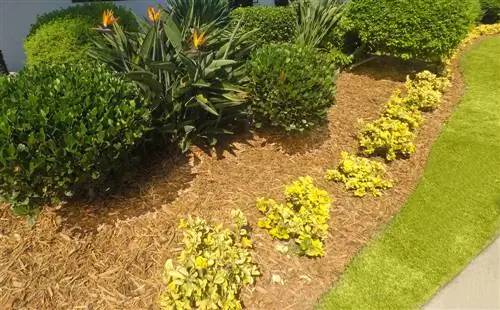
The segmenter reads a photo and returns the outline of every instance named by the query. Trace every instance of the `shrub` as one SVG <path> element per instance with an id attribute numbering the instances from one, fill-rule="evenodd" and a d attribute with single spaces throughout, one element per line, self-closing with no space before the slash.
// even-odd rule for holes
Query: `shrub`
<path id="1" fill-rule="evenodd" d="M 349 28 L 354 29 L 358 32 L 362 42 L 373 51 L 389 54 L 406 59 L 418 59 L 428 61 L 434 61 L 450 55 L 463 39 L 474 24 L 479 12 L 479 5 L 478 0 L 353 0 L 348 10 Z"/>
<path id="2" fill-rule="evenodd" d="M 231 16 L 233 24 L 237 24 L 241 19 L 241 26 L 240 31 L 244 33 L 255 30 L 251 38 L 251 42 L 255 43 L 256 48 L 268 43 L 273 43 L 292 42 L 294 38 L 294 34 L 296 23 L 296 14 L 292 7 L 274 7 L 256 6 L 252 7 L 238 8 L 232 11 Z"/>
<path id="3" fill-rule="evenodd" d="M 327 192 L 314 186 L 313 181 L 311 177 L 304 177 L 287 186 L 285 192 L 286 204 L 279 204 L 271 199 L 265 199 L 261 198 L 257 200 L 257 207 L 266 217 L 259 220 L 258 226 L 267 229 L 272 237 L 282 240 L 294 239 L 298 247 L 297 252 L 301 255 L 312 256 L 324 256 L 324 247 L 323 242 L 327 238 L 328 230 L 328 225 L 330 208 L 332 201 Z"/>
<path id="4" fill-rule="evenodd" d="M 382 163 L 353 155 L 342 151 L 340 165 L 334 170 L 327 170 L 327 179 L 332 181 L 344 183 L 346 190 L 354 190 L 354 195 L 360 197 L 364 197 L 367 193 L 371 193 L 375 197 L 383 195 L 382 194 L 381 190 L 391 188 L 393 185 L 391 180 L 385 179 L 386 169 Z"/>
<path id="5" fill-rule="evenodd" d="M 98 43 L 88 53 L 93 57 L 109 65 L 113 70 L 123 73 L 138 84 L 143 90 L 145 95 L 153 100 L 156 108 L 154 112 L 156 129 L 167 139 L 178 144 L 183 151 L 187 151 L 192 143 L 211 145 L 216 144 L 220 135 L 231 134 L 241 121 L 247 118 L 247 87 L 248 79 L 245 75 L 245 66 L 243 60 L 249 57 L 251 44 L 249 38 L 253 33 L 242 34 L 228 25 L 217 27 L 212 23 L 198 27 L 197 17 L 184 20 L 173 19 L 161 9 L 155 13 L 158 19 L 145 24 L 139 32 L 131 32 L 125 33 L 119 24 L 113 24 L 113 30 L 105 33 L 107 45 Z"/>
<path id="6" fill-rule="evenodd" d="M 390 119 L 398 120 L 402 122 L 407 124 L 410 130 L 414 130 L 418 128 L 423 122 L 423 118 L 421 114 L 418 109 L 412 106 L 409 106 L 407 102 L 408 98 L 400 96 L 402 91 L 398 90 L 394 92 L 386 106 L 383 117 Z"/>
<path id="7" fill-rule="evenodd" d="M 252 285 L 260 274 L 257 267 L 254 263 L 248 250 L 251 246 L 246 229 L 248 222 L 240 210 L 232 212 L 236 224 L 233 230 L 223 229 L 222 225 L 210 226 L 203 220 L 190 218 L 186 221 L 181 221 L 180 228 L 185 229 L 183 241 L 184 247 L 178 258 L 178 267 L 174 267 L 172 260 L 167 260 L 164 269 L 164 282 L 166 287 L 160 296 L 160 306 L 164 309 L 243 309 L 239 296 L 241 288 L 246 285 Z"/>
<path id="8" fill-rule="evenodd" d="M 75 5 L 65 8 L 49 12 L 38 16 L 36 22 L 31 27 L 28 36 L 29 37 L 36 33 L 37 30 L 44 25 L 59 19 L 71 20 L 75 18 L 80 19 L 85 19 L 92 27 L 96 27 L 100 24 L 102 15 L 105 10 L 112 10 L 123 28 L 129 31 L 135 31 L 140 27 L 135 16 L 129 9 L 116 5 L 110 2 L 103 2 L 101 3 L 88 3 L 80 5 Z"/>
<path id="9" fill-rule="evenodd" d="M 500 0 L 480 0 L 481 8 L 481 22 L 487 24 L 492 24 L 496 23 L 500 21 Z"/>
<path id="10" fill-rule="evenodd" d="M 28 37 L 24 45 L 26 53 L 28 65 L 33 66 L 45 63 L 52 64 L 62 64 L 70 62 L 78 62 L 88 60 L 86 52 L 90 45 L 92 38 L 97 38 L 98 33 L 89 29 L 93 26 L 84 19 L 78 18 L 72 19 L 61 19 L 52 21 L 40 27 L 34 35 Z"/>
<path id="11" fill-rule="evenodd" d="M 150 114 L 148 104 L 140 100 L 138 89 L 131 83 L 123 80 L 99 65 L 78 65 L 50 67 L 46 66 L 25 69 L 16 77 L 9 77 L 7 82 L 0 84 L 0 139 L 2 146 L 0 153 L 0 196 L 9 202 L 16 213 L 23 215 L 33 215 L 39 206 L 62 197 L 71 197 L 76 191 L 91 188 L 96 188 L 103 184 L 148 129 Z"/>
<path id="12" fill-rule="evenodd" d="M 415 146 L 412 141 L 415 137 L 407 123 L 401 121 L 396 119 L 391 119 L 383 117 L 371 123 L 364 124 L 358 135 L 359 144 L 363 154 L 368 155 L 383 155 L 389 161 L 396 159 L 398 155 L 409 156 L 415 152 Z"/>
<path id="13" fill-rule="evenodd" d="M 138 25 L 134 14 L 127 10 L 109 3 L 97 3 L 93 4 L 87 4 L 54 11 L 43 15 L 38 18 L 36 24 L 32 26 L 30 33 L 27 38 L 24 45 L 27 58 L 28 65 L 37 65 L 42 63 L 59 64 L 83 61 L 89 61 L 86 53 L 93 40 L 101 38 L 95 28 L 100 24 L 102 15 L 105 9 L 112 9 L 113 13 L 125 29 L 136 30 Z"/>
<path id="14" fill-rule="evenodd" d="M 268 123 L 272 126 L 280 127 L 288 131 L 302 132 L 327 121 L 327 113 L 334 100 L 336 71 L 334 66 L 325 55 L 310 47 L 286 44 L 273 44 L 264 46 L 255 52 L 249 64 L 252 90 L 250 92 L 251 108 L 257 122 Z"/>

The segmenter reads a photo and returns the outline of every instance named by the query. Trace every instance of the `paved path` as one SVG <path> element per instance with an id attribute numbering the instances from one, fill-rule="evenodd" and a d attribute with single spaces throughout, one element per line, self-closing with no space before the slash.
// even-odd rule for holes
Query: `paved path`
<path id="1" fill-rule="evenodd" d="M 422 308 L 425 310 L 450 309 L 500 309 L 500 238 L 497 238 L 495 242 L 486 249 L 476 258 L 455 278 L 439 292 L 435 296 L 427 305 Z"/>

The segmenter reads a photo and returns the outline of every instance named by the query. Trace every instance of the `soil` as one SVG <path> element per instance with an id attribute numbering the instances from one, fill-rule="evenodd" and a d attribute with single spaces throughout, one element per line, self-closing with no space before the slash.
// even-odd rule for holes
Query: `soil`
<path id="1" fill-rule="evenodd" d="M 196 148 L 186 158 L 165 154 L 154 157 L 146 167 L 140 170 L 141 179 L 135 177 L 121 194 L 91 202 L 71 203 L 58 208 L 45 208 L 38 217 L 35 227 L 29 228 L 23 220 L 13 216 L 7 206 L 0 206 L 0 304 L 2 309 L 156 309 L 161 286 L 163 264 L 169 258 L 173 258 L 180 253 L 182 233 L 176 228 L 179 219 L 188 215 L 200 216 L 211 222 L 227 222 L 231 209 L 241 208 L 253 225 L 254 257 L 263 274 L 255 287 L 243 289 L 242 296 L 247 309 L 311 309 L 317 300 L 341 274 L 357 251 L 398 212 L 415 188 L 423 172 L 431 147 L 460 97 L 464 84 L 455 62 L 453 86 L 447 90 L 442 106 L 435 112 L 425 114 L 425 122 L 418 133 L 416 154 L 407 160 L 398 160 L 388 165 L 395 187 L 379 198 L 355 198 L 340 185 L 324 180 L 325 172 L 336 165 L 341 151 L 356 152 L 357 122 L 359 118 L 369 120 L 378 118 L 393 90 L 402 86 L 406 76 L 421 70 L 385 57 L 340 74 L 337 90 L 337 104 L 330 110 L 328 125 L 304 137 L 286 137 L 272 132 L 254 132 L 236 137 L 227 148 L 215 150 L 211 155 Z M 284 185 L 304 175 L 311 175 L 318 185 L 329 191 L 334 199 L 325 257 L 318 259 L 282 255 L 274 249 L 275 243 L 266 232 L 256 227 L 255 223 L 261 216 L 255 207 L 256 197 L 283 199 Z M 271 274 L 280 275 L 285 284 L 270 283 Z"/>

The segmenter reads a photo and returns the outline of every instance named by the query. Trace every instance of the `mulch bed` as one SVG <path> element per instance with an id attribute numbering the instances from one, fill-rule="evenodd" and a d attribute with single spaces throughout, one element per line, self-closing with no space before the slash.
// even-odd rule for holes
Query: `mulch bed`
<path id="1" fill-rule="evenodd" d="M 275 133 L 255 132 L 237 137 L 230 147 L 210 154 L 196 149 L 186 159 L 168 155 L 155 157 L 141 172 L 142 177 L 134 180 L 122 194 L 91 202 L 72 203 L 59 208 L 45 208 L 39 216 L 35 227 L 31 230 L 22 219 L 14 218 L 7 206 L 0 206 L 0 304 L 3 309 L 155 309 L 160 288 L 163 263 L 180 252 L 182 234 L 177 228 L 178 219 L 188 215 L 199 216 L 213 222 L 228 221 L 231 208 L 241 208 L 253 225 L 254 257 L 263 274 L 256 286 L 242 292 L 245 306 L 250 309 L 311 309 L 318 299 L 340 275 L 354 255 L 403 205 L 416 186 L 425 166 L 431 146 L 461 95 L 463 82 L 456 64 L 453 86 L 448 90 L 441 108 L 425 117 L 425 122 L 418 133 L 416 154 L 407 160 L 398 160 L 388 166 L 396 186 L 380 198 L 354 198 L 339 185 L 324 180 L 326 169 L 336 166 L 341 151 L 356 152 L 357 119 L 376 119 L 394 89 L 401 86 L 407 74 L 421 70 L 389 59 L 380 59 L 341 74 L 338 82 L 337 103 L 330 111 L 328 125 L 305 137 L 284 137 Z M 326 243 L 326 257 L 319 259 L 298 258 L 281 254 L 274 249 L 275 244 L 266 232 L 257 228 L 255 224 L 261 216 L 255 208 L 256 197 L 283 198 L 284 185 L 304 175 L 311 175 L 318 185 L 329 191 L 335 200 L 331 213 L 330 236 Z M 281 275 L 285 285 L 271 283 L 271 274 Z"/>

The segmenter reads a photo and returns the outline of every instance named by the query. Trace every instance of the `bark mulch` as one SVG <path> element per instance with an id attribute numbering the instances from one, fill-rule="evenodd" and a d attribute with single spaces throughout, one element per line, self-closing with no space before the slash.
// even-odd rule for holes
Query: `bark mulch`
<path id="1" fill-rule="evenodd" d="M 241 208 L 253 225 L 254 257 L 263 274 L 255 287 L 242 292 L 246 307 L 250 309 L 311 309 L 319 297 L 341 274 L 353 256 L 402 206 L 415 187 L 424 169 L 431 146 L 461 95 L 463 82 L 456 65 L 454 84 L 447 92 L 441 108 L 430 114 L 425 114 L 426 121 L 418 133 L 416 154 L 407 160 L 398 160 L 391 164 L 389 170 L 396 186 L 380 198 L 354 198 L 339 185 L 324 180 L 325 170 L 336 166 L 341 151 L 356 152 L 357 119 L 376 119 L 393 90 L 401 86 L 407 74 L 419 70 L 389 59 L 380 59 L 341 74 L 338 82 L 337 103 L 330 111 L 328 125 L 305 137 L 284 137 L 279 134 L 256 132 L 238 137 L 229 148 L 209 154 L 196 149 L 185 159 L 166 156 L 153 158 L 150 163 L 122 194 L 91 202 L 72 203 L 59 208 L 45 208 L 39 216 L 35 227 L 31 230 L 22 219 L 14 218 L 7 206 L 0 206 L 0 304 L 2 309 L 157 309 L 156 301 L 161 285 L 162 263 L 180 252 L 182 234 L 177 228 L 178 219 L 187 215 L 200 216 L 212 222 L 228 221 L 230 209 Z M 283 198 L 284 185 L 304 175 L 311 175 L 319 185 L 329 191 L 335 200 L 331 213 L 330 236 L 326 243 L 326 257 L 319 259 L 291 257 L 277 252 L 268 234 L 254 225 L 260 216 L 255 207 L 256 197 Z M 270 283 L 271 274 L 280 275 L 285 284 Z"/>

